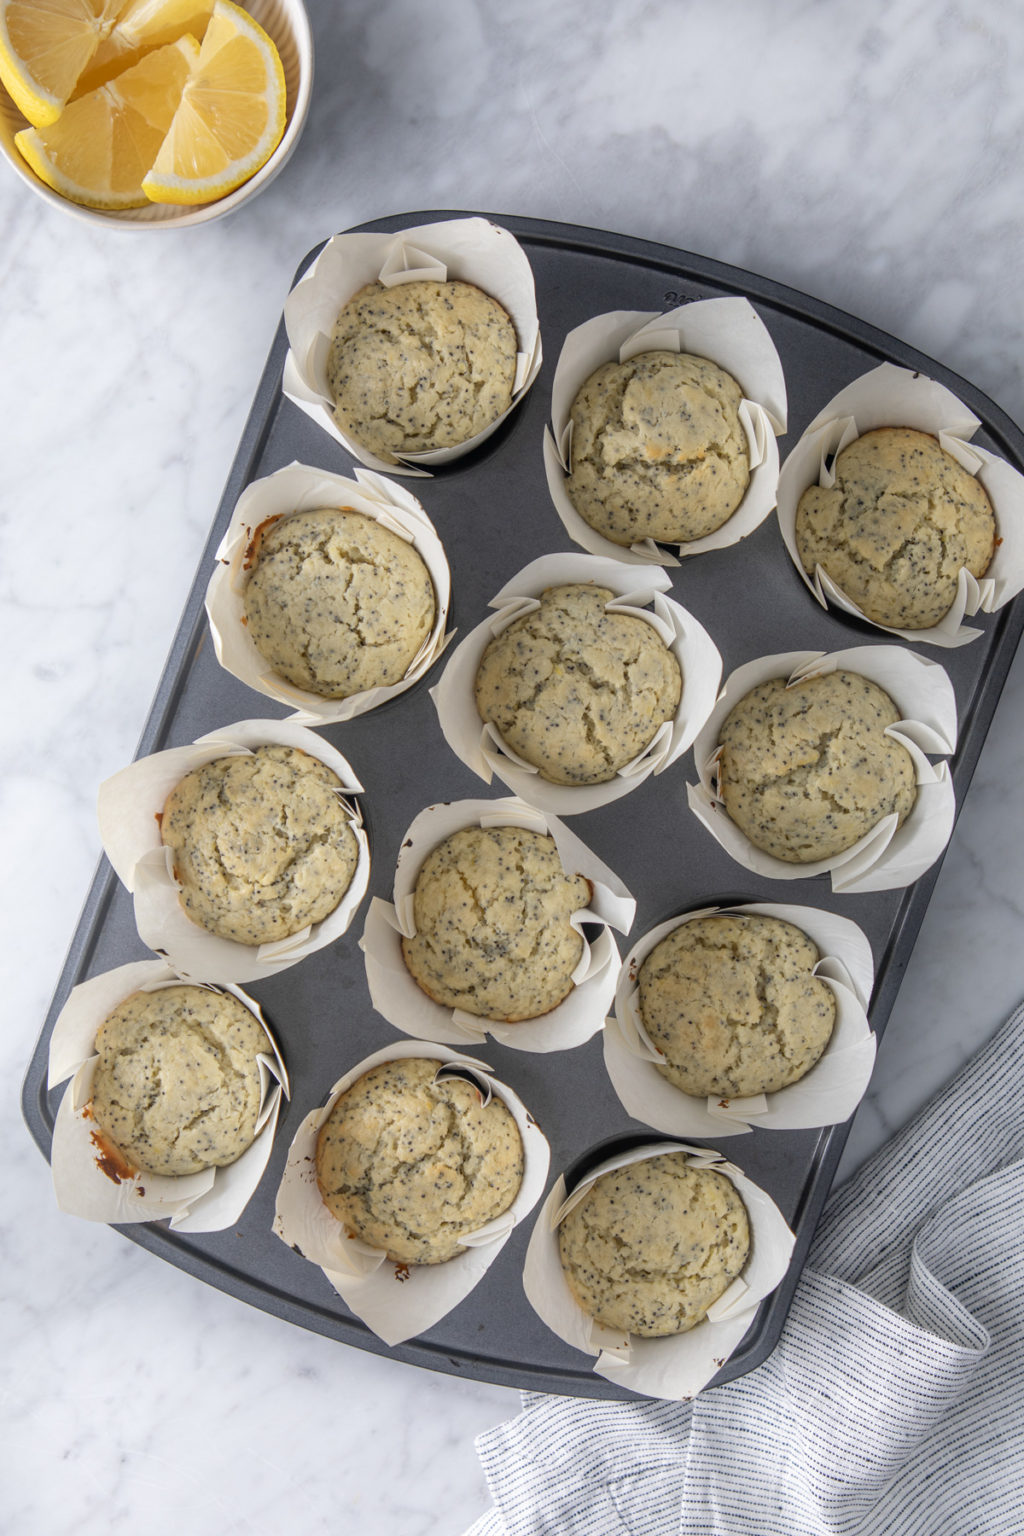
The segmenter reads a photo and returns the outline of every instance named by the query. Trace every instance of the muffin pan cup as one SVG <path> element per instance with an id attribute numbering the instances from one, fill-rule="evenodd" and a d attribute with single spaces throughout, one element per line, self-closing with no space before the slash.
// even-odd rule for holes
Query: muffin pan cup
<path id="1" fill-rule="evenodd" d="M 610 928 L 628 934 L 637 905 L 619 878 L 556 818 L 533 809 L 517 797 L 495 800 L 469 800 L 429 807 L 413 820 L 401 842 L 391 904 L 376 898 L 371 901 L 361 942 L 371 1000 L 379 1013 L 399 1030 L 414 1037 L 482 1048 L 487 1034 L 514 1051 L 556 1052 L 582 1044 L 602 1028 L 613 998 L 620 957 Z M 592 886 L 591 902 L 570 920 L 583 939 L 583 952 L 573 975 L 573 989 L 563 1001 L 541 1016 L 514 1022 L 497 1022 L 437 1003 L 419 987 L 403 961 L 401 938 L 414 936 L 413 893 L 421 864 L 434 847 L 460 829 L 471 827 L 515 826 L 553 838 L 566 874 L 584 876 Z M 597 926 L 599 931 L 588 937 L 587 929 Z"/>
<path id="2" fill-rule="evenodd" d="M 125 887 L 132 893 L 139 937 L 187 978 L 222 983 L 259 980 L 287 968 L 337 939 L 347 930 L 365 894 L 370 872 L 369 846 L 360 811 L 351 798 L 363 791 L 346 759 L 319 735 L 291 721 L 256 719 L 229 724 L 197 739 L 191 746 L 173 748 L 136 761 L 101 784 L 98 803 L 99 824 L 104 850 Z M 249 754 L 254 747 L 275 743 L 300 749 L 323 762 L 340 779 L 340 795 L 360 851 L 355 872 L 337 907 L 323 920 L 282 939 L 254 947 L 216 936 L 189 919 L 181 905 L 170 850 L 161 842 L 159 822 L 168 795 L 186 774 L 216 758 Z"/>
<path id="3" fill-rule="evenodd" d="M 210 989 L 227 991 L 249 1010 L 267 1035 L 267 1050 L 258 1056 L 261 1084 L 261 1101 L 253 1144 L 232 1164 L 178 1177 L 133 1172 L 110 1154 L 110 1150 L 97 1135 L 97 1127 L 89 1109 L 96 1066 L 95 1038 L 100 1025 L 120 1003 L 136 991 L 150 992 L 195 981 L 179 975 L 161 959 L 131 963 L 76 985 L 56 1020 L 49 1047 L 48 1086 L 53 1089 L 70 1079 L 56 1116 L 51 1154 L 51 1168 L 57 1204 L 62 1211 L 90 1221 L 119 1224 L 169 1220 L 170 1229 L 194 1234 L 234 1227 L 260 1182 L 269 1162 L 282 1101 L 289 1093 L 289 1079 L 279 1049 L 257 1002 L 234 985 Z"/>
<path id="4" fill-rule="evenodd" d="M 528 564 L 488 604 L 498 613 L 480 624 L 453 650 L 439 684 L 431 690 L 443 734 L 456 755 L 489 784 L 494 775 L 525 802 L 559 816 L 578 814 L 611 804 L 675 762 L 693 742 L 714 705 L 721 674 L 721 658 L 716 645 L 702 625 L 678 603 L 664 595 L 671 583 L 664 570 L 627 564 L 590 555 L 552 554 Z M 598 585 L 614 591 L 605 609 L 637 617 L 651 624 L 678 660 L 683 682 L 681 698 L 673 719 L 662 724 L 647 747 L 608 782 L 578 786 L 557 784 L 544 779 L 535 768 L 512 750 L 493 725 L 482 721 L 475 704 L 474 683 L 487 643 L 517 619 L 540 607 L 540 595 L 548 588 L 569 583 Z"/>
<path id="5" fill-rule="evenodd" d="M 566 532 L 574 542 L 592 554 L 629 563 L 677 566 L 684 557 L 730 546 L 752 532 L 774 509 L 779 472 L 778 436 L 786 431 L 787 409 L 786 390 L 781 361 L 767 328 L 748 300 L 740 296 L 697 301 L 665 313 L 615 312 L 593 317 L 567 335 L 556 368 L 552 388 L 552 419 L 544 434 L 544 460 L 549 492 Z M 721 527 L 700 538 L 680 543 L 644 538 L 625 548 L 596 531 L 577 511 L 565 488 L 572 461 L 571 408 L 580 389 L 593 372 L 607 362 L 625 362 L 642 353 L 661 350 L 698 355 L 717 363 L 739 383 L 744 395 L 739 414 L 747 439 L 751 476 L 743 501 Z"/>
<path id="6" fill-rule="evenodd" d="M 303 1259 L 317 1265 L 348 1306 L 385 1344 L 395 1345 L 433 1326 L 469 1294 L 495 1261 L 514 1229 L 536 1205 L 547 1182 L 550 1154 L 547 1138 L 516 1094 L 493 1076 L 485 1064 L 438 1044 L 417 1041 L 394 1044 L 363 1060 L 336 1082 L 323 1106 L 307 1114 L 294 1137 L 277 1197 L 273 1231 Z M 323 1203 L 316 1179 L 316 1146 L 319 1132 L 341 1094 L 379 1063 L 412 1057 L 440 1060 L 443 1070 L 473 1079 L 484 1099 L 493 1095 L 507 1106 L 521 1134 L 525 1168 L 519 1192 L 508 1210 L 462 1239 L 464 1251 L 441 1264 L 395 1264 L 383 1252 L 351 1236 Z"/>
<path id="7" fill-rule="evenodd" d="M 781 468 L 778 485 L 778 522 L 786 548 L 802 580 L 824 608 L 831 604 L 872 627 L 914 643 L 953 649 L 981 637 L 983 630 L 963 624 L 963 618 L 996 611 L 1024 589 L 1024 476 L 1004 459 L 970 440 L 982 423 L 951 390 L 919 372 L 883 363 L 842 389 L 809 424 Z M 996 518 L 996 547 L 986 574 L 979 579 L 961 567 L 953 605 L 935 627 L 902 630 L 871 621 L 819 564 L 811 576 L 804 569 L 797 547 L 795 527 L 799 498 L 811 485 L 834 486 L 834 458 L 865 432 L 889 426 L 912 428 L 932 435 L 960 465 L 979 480 L 989 496 Z"/>
<path id="8" fill-rule="evenodd" d="M 733 858 L 752 872 L 785 881 L 828 874 L 835 892 L 880 891 L 909 884 L 927 871 L 939 858 L 951 834 L 955 813 L 954 789 L 947 762 L 930 763 L 929 756 L 955 752 L 957 741 L 956 701 L 950 679 L 942 667 L 898 646 L 873 646 L 832 653 L 795 652 L 763 657 L 738 669 L 726 680 L 721 696 L 693 747 L 701 781 L 686 786 L 690 809 Z M 918 798 L 901 827 L 893 814 L 885 817 L 848 849 L 831 858 L 792 864 L 759 850 L 729 817 L 717 791 L 718 737 L 723 723 L 735 705 L 752 689 L 771 679 L 786 675 L 791 683 L 838 670 L 862 674 L 886 691 L 901 711 L 902 718 L 884 732 L 903 744 L 915 762 Z"/>
<path id="9" fill-rule="evenodd" d="M 875 1059 L 876 1043 L 866 1011 L 875 975 L 869 940 L 854 922 L 822 909 L 770 903 L 753 903 L 726 907 L 711 906 L 689 912 L 656 926 L 633 945 L 622 966 L 617 983 L 613 1018 L 608 1019 L 603 1037 L 605 1067 L 623 1107 L 637 1120 L 669 1135 L 716 1139 L 749 1133 L 755 1127 L 767 1130 L 805 1129 L 843 1122 L 853 1114 L 869 1083 Z M 643 962 L 660 941 L 684 924 L 707 916 L 749 914 L 775 918 L 797 927 L 815 943 L 821 956 L 812 971 L 830 987 L 836 1000 L 836 1022 L 824 1053 L 804 1077 L 777 1092 L 746 1097 L 699 1097 L 688 1094 L 662 1076 L 655 1065 L 665 1059 L 646 1032 L 640 1010 L 638 977 Z"/>
<path id="10" fill-rule="evenodd" d="M 422 476 L 473 451 L 488 439 L 519 404 L 540 373 L 542 351 L 533 275 L 526 254 L 513 235 L 484 218 L 465 218 L 409 227 L 393 234 L 361 232 L 336 235 L 327 242 L 285 303 L 284 318 L 290 347 L 284 370 L 283 393 L 367 468 L 392 473 Z M 332 331 L 341 307 L 365 285 L 379 281 L 388 287 L 424 279 L 465 281 L 478 287 L 502 306 L 516 327 L 518 350 L 511 405 L 488 427 L 455 447 L 407 454 L 386 459 L 366 449 L 339 428 L 327 382 L 327 365 Z"/>
<path id="11" fill-rule="evenodd" d="M 295 462 L 248 486 L 235 506 L 228 529 L 216 553 L 217 565 L 206 592 L 206 609 L 217 657 L 224 668 L 256 691 L 294 711 L 289 718 L 301 724 L 316 725 L 349 720 L 393 699 L 421 680 L 452 639 L 446 630 L 451 598 L 450 570 L 438 535 L 421 504 L 402 486 L 375 473 L 357 468 L 353 480 Z M 412 545 L 425 563 L 434 588 L 436 607 L 433 627 L 400 682 L 361 691 L 342 699 L 329 699 L 293 685 L 275 672 L 250 638 L 245 619 L 245 592 L 248 570 L 248 553 L 254 533 L 267 519 L 286 519 L 294 514 L 326 508 L 351 510 L 371 518 Z"/>
<path id="12" fill-rule="evenodd" d="M 644 1144 L 602 1160 L 568 1192 L 565 1175 L 559 1177 L 540 1210 L 533 1228 L 524 1267 L 524 1288 L 531 1305 L 550 1329 L 573 1348 L 596 1358 L 592 1371 L 613 1383 L 652 1397 L 686 1401 L 698 1394 L 714 1377 L 740 1344 L 753 1322 L 759 1303 L 777 1287 L 788 1269 L 795 1238 L 773 1200 L 738 1168 L 712 1149 L 663 1140 Z M 660 1338 L 644 1338 L 602 1326 L 577 1304 L 564 1277 L 558 1251 L 557 1227 L 603 1174 L 656 1157 L 677 1152 L 686 1153 L 688 1166 L 720 1172 L 732 1182 L 747 1208 L 752 1250 L 742 1272 L 708 1310 L 707 1317 L 687 1332 Z"/>

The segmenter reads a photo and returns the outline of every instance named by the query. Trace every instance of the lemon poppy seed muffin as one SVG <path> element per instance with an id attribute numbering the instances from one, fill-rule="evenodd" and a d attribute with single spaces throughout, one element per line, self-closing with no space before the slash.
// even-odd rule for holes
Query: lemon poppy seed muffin
<path id="1" fill-rule="evenodd" d="M 558 1246 L 563 1273 L 577 1304 L 600 1324 L 642 1337 L 662 1337 L 687 1331 L 703 1320 L 709 1308 L 741 1272 L 751 1251 L 747 1209 L 731 1180 L 715 1170 L 688 1166 L 686 1153 L 665 1153 L 602 1175 L 558 1227 Z"/>
<path id="2" fill-rule="evenodd" d="M 318 1186 L 326 1206 L 351 1235 L 385 1252 L 397 1263 L 438 1264 L 460 1253 L 462 1239 L 506 1211 L 517 1196 L 525 1169 L 522 1142 L 513 1115 L 496 1096 L 485 1105 L 476 1086 L 458 1077 L 435 1080 L 441 1061 L 409 1057 L 381 1063 L 362 1076 L 341 1095 L 317 1136 L 316 1161 Z"/>
<path id="3" fill-rule="evenodd" d="M 564 871 L 552 837 L 510 826 L 461 828 L 428 853 L 418 874 L 414 894 L 415 936 L 402 938 L 403 959 L 416 982 L 435 1002 L 495 1021 L 513 1022 L 542 1015 L 558 1005 L 573 988 L 572 976 L 583 952 L 583 938 L 570 922 L 573 914 L 587 908 L 592 893 L 587 879 Z"/>
<path id="4" fill-rule="evenodd" d="M 961 567 L 980 580 L 992 560 L 996 536 L 995 516 L 985 488 L 927 433 L 905 428 L 882 428 L 863 434 L 836 457 L 833 487 L 811 486 L 800 497 L 794 530 L 800 559 L 808 575 L 819 565 L 872 622 L 896 628 L 919 629 L 935 626 L 949 610 L 955 598 Z"/>
<path id="5" fill-rule="evenodd" d="M 485 647 L 475 680 L 475 700 L 482 720 L 493 723 L 511 749 L 538 769 L 541 777 L 555 784 L 578 785 L 605 783 L 649 746 L 663 723 L 674 718 L 683 690 L 678 660 L 651 624 L 637 616 L 607 610 L 613 591 L 589 584 L 571 584 L 547 589 L 540 597 L 540 607 L 509 624 Z"/>
<path id="6" fill-rule="evenodd" d="M 375 519 L 345 508 L 324 508 L 268 520 L 257 530 L 246 560 L 250 571 L 244 591 L 245 624 L 256 647 L 277 674 L 297 687 L 329 699 L 342 699 L 366 690 L 400 683 L 429 635 L 435 618 L 435 595 L 430 573 L 413 545 Z"/>
<path id="7" fill-rule="evenodd" d="M 724 722 L 719 737 L 718 792 L 728 814 L 756 847 L 788 863 L 807 863 L 832 857 L 846 850 L 891 813 L 901 825 L 916 801 L 916 771 L 908 749 L 884 732 L 901 718 L 896 704 L 880 686 L 858 674 L 839 670 L 790 684 L 782 676 L 760 684 L 739 701 Z"/>
<path id="8" fill-rule="evenodd" d="M 387 461 L 396 455 L 457 447 L 493 424 L 512 403 L 518 342 L 512 321 L 499 303 L 473 285 L 460 281 L 416 280 L 387 287 L 378 282 L 363 287 L 342 307 L 332 332 L 326 376 L 338 426 L 358 443 Z"/>
<path id="9" fill-rule="evenodd" d="M 817 947 L 798 927 L 777 918 L 754 914 L 725 914 L 686 921 L 663 938 L 645 958 L 638 976 L 640 1013 L 647 1036 L 664 1056 L 656 1070 L 684 1093 L 699 1096 L 742 1097 L 776 1092 L 803 1077 L 820 1058 L 831 1037 L 837 1012 L 831 987 L 812 973 L 820 957 Z"/>
<path id="10" fill-rule="evenodd" d="M 91 1111 L 95 1123 L 133 1169 L 148 1175 L 181 1176 L 232 1163 L 253 1143 L 261 1101 L 259 1053 L 270 1053 L 267 1036 L 251 1012 L 235 996 L 191 984 L 131 994 L 108 1015 L 97 1032 L 95 1047 L 99 1060 L 93 1081 Z"/>
<path id="11" fill-rule="evenodd" d="M 290 746 L 269 744 L 239 755 L 217 758 L 186 775 L 167 798 L 161 820 L 161 840 L 171 849 L 180 902 L 190 919 L 217 936 L 251 946 L 284 938 L 326 918 L 338 906 L 355 873 L 360 851 L 336 774 L 317 758 Z"/>
<path id="12" fill-rule="evenodd" d="M 570 499 L 584 520 L 612 542 L 625 546 L 647 538 L 679 544 L 701 538 L 721 527 L 740 505 L 749 483 L 750 469 L 746 434 L 738 413 L 743 393 L 734 378 L 708 359 L 684 353 L 652 350 L 624 362 L 607 362 L 587 379 L 569 411 L 572 424 L 571 469 L 565 486 Z"/>

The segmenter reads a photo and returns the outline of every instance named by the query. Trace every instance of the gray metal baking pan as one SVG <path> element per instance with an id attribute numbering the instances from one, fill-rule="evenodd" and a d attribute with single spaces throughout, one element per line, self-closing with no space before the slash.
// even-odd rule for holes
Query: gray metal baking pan
<path id="1" fill-rule="evenodd" d="M 790 432 L 780 445 L 783 456 L 821 406 L 844 384 L 885 359 L 925 373 L 950 386 L 983 422 L 976 440 L 1024 470 L 1024 435 L 990 399 L 944 367 L 863 322 L 777 283 L 696 255 L 624 236 L 521 218 L 487 215 L 517 235 L 534 269 L 546 361 L 534 388 L 497 434 L 473 454 L 412 485 L 445 542 L 453 577 L 452 623 L 464 634 L 484 616 L 489 598 L 530 558 L 569 546 L 546 490 L 541 447 L 554 365 L 566 332 L 594 314 L 617 309 L 659 311 L 703 297 L 746 294 L 765 322 L 781 355 L 788 387 Z M 275 1194 L 295 1127 L 344 1071 L 397 1034 L 370 1006 L 360 950 L 361 913 L 344 939 L 253 988 L 281 1040 L 294 1087 L 264 1179 L 235 1229 L 202 1236 L 175 1235 L 160 1223 L 122 1228 L 125 1236 L 198 1278 L 246 1302 L 333 1339 L 437 1371 L 528 1389 L 599 1399 L 631 1396 L 591 1373 L 591 1361 L 549 1333 L 526 1302 L 519 1276 L 531 1223 L 516 1231 L 475 1292 L 426 1334 L 390 1350 L 347 1310 L 320 1272 L 271 1234 Z M 938 865 L 908 890 L 837 898 L 824 877 L 785 887 L 749 874 L 730 860 L 687 810 L 684 785 L 695 773 L 688 755 L 614 806 L 573 819 L 574 830 L 626 881 L 638 900 L 635 935 L 683 909 L 715 901 L 789 899 L 841 911 L 862 925 L 873 947 L 878 977 L 870 1012 L 876 1035 L 883 1032 L 938 872 Z M 220 669 L 206 627 L 203 600 L 215 550 L 245 484 L 295 460 L 351 474 L 350 456 L 281 395 L 287 343 L 282 325 L 276 335 L 138 751 L 140 755 L 183 743 L 234 719 L 286 713 Z M 672 573 L 673 593 L 708 628 L 722 652 L 726 673 L 757 655 L 801 648 L 833 649 L 884 640 L 879 631 L 818 607 L 791 566 L 773 517 L 733 548 L 697 556 Z M 413 690 L 374 713 L 322 731 L 349 759 L 367 789 L 364 799 L 373 860 L 370 894 L 388 898 L 400 835 L 427 804 L 488 793 L 444 744 L 428 693 L 441 664 Z M 735 1378 L 763 1362 L 775 1345 L 848 1131 L 843 1125 L 818 1131 L 754 1133 L 726 1143 L 728 1155 L 773 1196 L 798 1236 L 791 1269 L 715 1382 Z M 479 1055 L 520 1094 L 552 1142 L 552 1179 L 600 1141 L 644 1129 L 621 1109 L 604 1073 L 600 1037 L 576 1049 L 539 1057 L 489 1044 Z M 147 953 L 135 931 L 131 903 L 104 859 L 93 883 L 24 1085 L 23 1106 L 32 1135 L 47 1155 L 60 1092 L 46 1092 L 46 1054 L 53 1021 L 75 983 Z M 982 621 L 984 637 L 939 657 L 955 686 L 962 728 L 953 771 L 958 804 L 962 804 L 1024 623 L 1020 600 Z M 459 214 L 428 212 L 388 217 L 362 227 L 390 231 Z"/>

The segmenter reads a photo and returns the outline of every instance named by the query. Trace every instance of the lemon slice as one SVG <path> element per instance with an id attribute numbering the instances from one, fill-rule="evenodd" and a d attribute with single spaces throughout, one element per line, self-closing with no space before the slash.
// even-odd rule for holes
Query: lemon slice
<path id="1" fill-rule="evenodd" d="M 0 79 L 21 113 L 36 127 L 53 124 L 103 38 L 109 33 L 125 0 L 0 0 Z"/>
<path id="2" fill-rule="evenodd" d="M 195 204 L 222 197 L 245 182 L 267 161 L 282 137 L 285 120 L 286 87 L 281 62 L 273 42 L 247 13 L 229 0 L 216 0 L 195 70 L 186 85 L 182 99 L 151 170 L 141 185 L 150 199 L 158 203 Z"/>
<path id="3" fill-rule="evenodd" d="M 15 144 L 38 177 L 65 198 L 92 208 L 111 209 L 145 206 L 149 201 L 143 189 L 143 178 L 153 162 L 181 100 L 182 92 L 200 56 L 200 45 L 189 35 L 153 51 L 110 83 L 69 104 L 55 123 L 42 129 L 29 128 L 15 134 Z"/>
<path id="4" fill-rule="evenodd" d="M 173 42 L 187 33 L 202 41 L 215 0 L 127 0 L 116 0 L 120 7 L 112 29 L 100 41 L 94 55 L 74 88 L 74 96 L 80 96 L 107 82 L 117 74 L 140 60 L 146 51 Z"/>

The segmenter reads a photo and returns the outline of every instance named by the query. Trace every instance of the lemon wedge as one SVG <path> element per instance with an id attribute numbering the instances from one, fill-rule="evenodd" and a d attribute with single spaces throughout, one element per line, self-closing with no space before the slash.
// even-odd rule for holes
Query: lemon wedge
<path id="1" fill-rule="evenodd" d="M 152 168 L 141 184 L 148 197 L 157 203 L 195 204 L 222 197 L 249 179 L 270 157 L 282 137 L 285 123 L 286 90 L 282 64 L 273 42 L 246 11 L 228 0 L 216 0 L 194 71 L 185 86 L 182 99 Z"/>
<path id="2" fill-rule="evenodd" d="M 92 208 L 114 209 L 144 206 L 149 202 L 142 183 L 167 133 L 187 83 L 200 58 L 200 44 L 188 35 L 153 51 L 108 84 L 70 103 L 50 127 L 24 129 L 15 135 L 16 146 L 37 176 L 65 198 Z"/>
<path id="3" fill-rule="evenodd" d="M 54 123 L 104 37 L 109 33 L 125 0 L 0 0 L 0 79 L 21 113 L 35 126 L 42 127 Z"/>
<path id="4" fill-rule="evenodd" d="M 72 99 L 95 89 L 138 61 L 153 48 L 171 43 L 187 33 L 202 42 L 215 0 L 127 0 L 119 0 L 120 7 L 112 29 L 100 40 L 93 57 L 74 88 Z"/>

